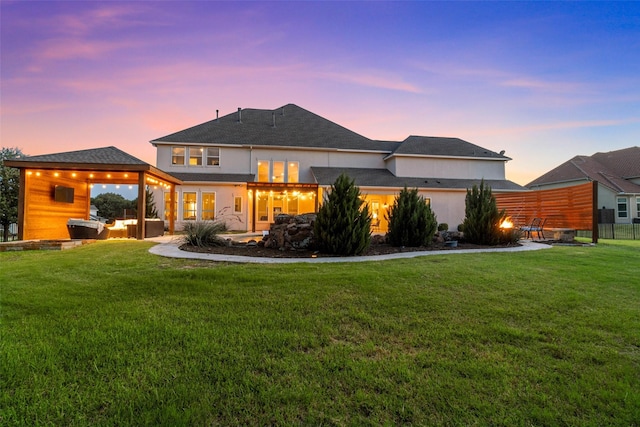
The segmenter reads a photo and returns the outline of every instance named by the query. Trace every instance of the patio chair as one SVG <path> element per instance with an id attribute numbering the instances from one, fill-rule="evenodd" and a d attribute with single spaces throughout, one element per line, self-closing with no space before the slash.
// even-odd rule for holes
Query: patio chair
<path id="1" fill-rule="evenodd" d="M 538 232 L 538 238 L 540 238 L 540 234 L 542 219 L 535 216 L 529 224 L 521 227 L 520 228 L 521 231 L 524 232 L 526 238 L 529 239 L 531 238 L 534 232 Z"/>

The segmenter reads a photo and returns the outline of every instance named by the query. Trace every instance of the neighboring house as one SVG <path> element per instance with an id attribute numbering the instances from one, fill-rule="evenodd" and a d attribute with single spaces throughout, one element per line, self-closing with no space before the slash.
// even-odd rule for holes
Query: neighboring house
<path id="1" fill-rule="evenodd" d="M 233 230 L 265 231 L 278 213 L 296 214 L 316 212 L 325 192 L 341 173 L 346 173 L 359 187 L 372 212 L 374 231 L 387 231 L 386 215 L 388 207 L 403 187 L 414 188 L 430 203 L 440 223 L 446 222 L 453 229 L 464 220 L 466 190 L 483 179 L 496 192 L 525 191 L 524 187 L 505 179 L 505 164 L 510 158 L 457 138 L 411 136 L 401 142 L 372 140 L 295 105 L 289 104 L 275 110 L 243 109 L 187 129 L 150 141 L 157 149 L 157 167 L 183 181 L 176 189 L 176 225 L 189 220 L 222 220 Z M 155 201 L 164 201 L 164 216 L 168 219 L 170 194 L 157 188 Z"/>
<path id="2" fill-rule="evenodd" d="M 598 181 L 598 193 L 597 206 L 605 211 L 609 209 L 613 214 L 615 223 L 628 223 L 640 221 L 640 147 L 632 147 L 624 149 L 596 154 L 590 156 L 577 156 L 546 173 L 528 184 L 527 187 L 533 190 L 565 187 L 593 181 Z"/>

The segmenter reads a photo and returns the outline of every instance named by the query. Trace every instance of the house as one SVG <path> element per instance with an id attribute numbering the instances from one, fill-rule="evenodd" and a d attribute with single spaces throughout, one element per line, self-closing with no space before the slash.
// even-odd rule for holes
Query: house
<path id="1" fill-rule="evenodd" d="M 527 185 L 532 190 L 566 187 L 588 182 L 598 182 L 597 205 L 600 209 L 600 222 L 614 223 L 623 223 L 640 222 L 640 147 L 631 147 L 624 149 L 607 152 L 599 152 L 589 156 L 579 155 L 544 174 Z"/>
<path id="2" fill-rule="evenodd" d="M 231 230 L 259 231 L 268 229 L 275 216 L 281 213 L 298 214 L 317 211 L 325 193 L 341 173 L 346 173 L 359 187 L 372 212 L 374 231 L 387 231 L 386 210 L 403 187 L 414 188 L 430 203 L 440 223 L 448 223 L 453 229 L 464 220 L 466 190 L 483 179 L 496 192 L 526 191 L 524 187 L 505 179 L 505 164 L 510 158 L 457 138 L 410 136 L 403 141 L 385 141 L 369 139 L 294 104 L 289 104 L 276 109 L 240 109 L 207 122 L 150 141 L 157 151 L 156 167 L 181 181 L 173 196 L 176 227 L 189 220 L 223 220 Z M 169 220 L 172 195 L 165 189 L 157 188 L 153 197 L 157 201 L 164 201 L 164 219 Z"/>

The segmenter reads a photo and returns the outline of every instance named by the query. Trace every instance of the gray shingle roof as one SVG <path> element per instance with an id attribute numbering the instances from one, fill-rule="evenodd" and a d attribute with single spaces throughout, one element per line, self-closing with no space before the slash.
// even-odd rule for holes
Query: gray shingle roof
<path id="1" fill-rule="evenodd" d="M 440 137 L 410 136 L 402 142 L 400 146 L 394 151 L 393 155 L 411 155 L 434 156 L 444 156 L 484 158 L 490 158 L 502 160 L 510 160 L 510 158 L 458 138 Z"/>
<path id="2" fill-rule="evenodd" d="M 529 183 L 527 187 L 532 188 L 542 185 L 581 180 L 597 181 L 616 192 L 629 193 L 640 193 L 640 186 L 628 180 L 640 176 L 640 147 L 631 147 L 631 148 L 603 153 L 597 153 L 592 156 L 577 156 L 551 170 Z"/>
<path id="3" fill-rule="evenodd" d="M 401 188 L 405 187 L 409 188 L 432 189 L 470 189 L 475 184 L 479 186 L 481 179 L 461 179 L 427 178 L 397 177 L 386 169 L 344 168 L 316 167 L 312 167 L 312 172 L 316 180 L 319 185 L 327 186 L 333 184 L 339 175 L 344 173 L 354 180 L 356 185 L 363 187 L 382 187 Z M 485 180 L 485 183 L 489 185 L 494 191 L 522 191 L 527 189 L 509 180 Z"/>
<path id="4" fill-rule="evenodd" d="M 242 109 L 240 113 L 235 112 L 201 124 L 151 141 L 151 143 L 185 143 L 231 145 L 277 146 L 307 148 L 368 150 L 390 152 L 399 146 L 397 142 L 371 140 L 324 118 L 293 104 L 289 104 L 275 110 L 251 109 Z"/>
<path id="5" fill-rule="evenodd" d="M 199 182 L 253 182 L 256 176 L 252 174 L 233 174 L 195 173 L 184 173 L 174 172 L 170 174 L 180 180 L 185 184 Z"/>
<path id="6" fill-rule="evenodd" d="M 275 110 L 245 109 L 221 117 L 151 141 L 155 145 L 159 143 L 261 146 L 266 147 L 284 147 L 378 151 L 390 155 L 409 155 L 486 158 L 505 161 L 511 158 L 457 138 L 412 136 L 401 142 L 394 141 L 372 140 L 356 133 L 294 104 L 288 104 Z"/>
<path id="7" fill-rule="evenodd" d="M 98 148 L 59 153 L 32 156 L 28 156 L 18 159 L 12 160 L 27 162 L 58 163 L 79 164 L 97 164 L 120 165 L 148 165 L 147 163 L 115 147 L 111 146 L 110 147 Z"/>

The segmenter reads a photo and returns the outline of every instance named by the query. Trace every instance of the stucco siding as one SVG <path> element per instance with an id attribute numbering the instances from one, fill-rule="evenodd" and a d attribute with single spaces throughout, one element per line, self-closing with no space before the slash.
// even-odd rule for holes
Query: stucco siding
<path id="1" fill-rule="evenodd" d="M 443 178 L 476 179 L 480 178 L 501 180 L 505 179 L 505 167 L 503 161 L 492 161 L 486 160 L 464 159 L 431 158 L 417 157 L 398 157 L 388 160 L 389 168 L 396 176 L 407 177 L 423 177 L 428 178 L 432 177 Z"/>

